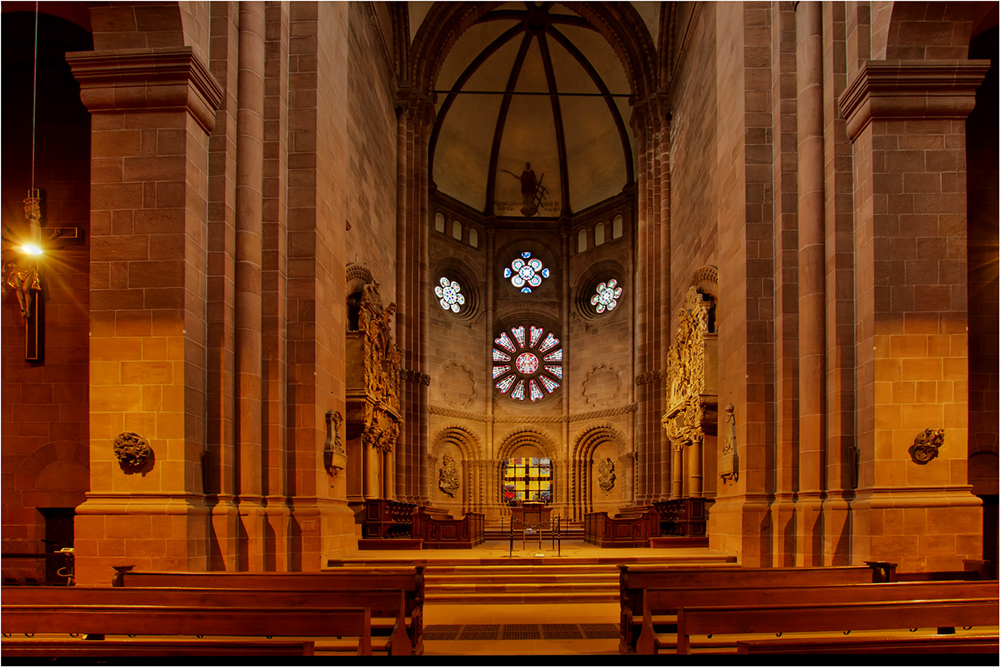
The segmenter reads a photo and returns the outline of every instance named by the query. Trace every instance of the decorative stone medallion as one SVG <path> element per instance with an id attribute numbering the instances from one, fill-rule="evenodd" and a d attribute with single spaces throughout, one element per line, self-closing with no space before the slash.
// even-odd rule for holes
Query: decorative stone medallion
<path id="1" fill-rule="evenodd" d="M 114 441 L 114 452 L 121 466 L 130 469 L 139 468 L 146 464 L 152 454 L 152 449 L 146 440 L 141 436 L 132 432 L 122 432 Z"/>
<path id="2" fill-rule="evenodd" d="M 914 463 L 921 465 L 925 465 L 938 456 L 938 450 L 943 445 L 944 439 L 944 429 L 926 429 L 914 439 L 914 443 L 908 450 Z"/>

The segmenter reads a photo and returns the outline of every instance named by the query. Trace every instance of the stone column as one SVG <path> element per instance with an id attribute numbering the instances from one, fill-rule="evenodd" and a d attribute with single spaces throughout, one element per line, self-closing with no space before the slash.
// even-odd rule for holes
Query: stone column
<path id="1" fill-rule="evenodd" d="M 206 293 L 206 260 L 208 139 L 223 90 L 190 47 L 163 48 L 152 51 L 134 50 L 68 53 L 66 58 L 81 89 L 81 99 L 92 115 L 90 361 L 90 490 L 76 514 L 76 578 L 81 585 L 107 584 L 109 571 L 125 557 L 139 569 L 202 571 L 207 567 L 208 520 L 199 464 L 205 449 L 206 323 L 202 307 Z M 148 440 L 154 455 L 139 471 L 120 465 L 112 446 L 122 432 L 135 432 Z"/>
<path id="2" fill-rule="evenodd" d="M 860 480 L 857 497 L 853 503 L 855 563 L 869 557 L 898 562 L 901 570 L 960 570 L 962 558 L 978 558 L 981 551 L 981 507 L 967 485 L 968 359 L 967 355 L 965 119 L 975 105 L 975 92 L 989 66 L 985 61 L 868 61 L 839 100 L 854 151 L 857 342 L 857 407 Z M 933 459 L 920 465 L 909 450 L 925 429 L 944 429 L 944 442 Z"/>
<path id="3" fill-rule="evenodd" d="M 679 443 L 668 441 L 672 450 L 672 459 L 671 490 L 670 499 L 674 500 L 683 498 L 683 468 L 684 446 Z"/>
<path id="4" fill-rule="evenodd" d="M 820 2 L 801 2 L 796 5 L 797 65 L 798 207 L 799 327 L 799 430 L 798 491 L 796 501 L 796 565 L 822 565 L 822 552 L 815 553 L 815 537 L 822 534 L 823 473 L 825 442 L 825 288 L 824 163 L 822 57 L 822 18 Z"/>
<path id="5" fill-rule="evenodd" d="M 239 485 L 238 506 L 246 541 L 245 552 L 241 555 L 250 571 L 262 571 L 264 562 L 264 511 L 261 505 L 263 475 L 261 450 L 262 438 L 261 425 L 262 360 L 261 339 L 261 299 L 263 152 L 264 2 L 241 2 L 239 13 L 239 63 L 237 124 L 235 312 L 235 356 L 236 440 Z"/>

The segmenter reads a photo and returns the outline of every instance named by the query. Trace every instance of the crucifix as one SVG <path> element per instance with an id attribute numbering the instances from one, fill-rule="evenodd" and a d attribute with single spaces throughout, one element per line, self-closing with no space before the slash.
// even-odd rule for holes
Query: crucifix
<path id="1" fill-rule="evenodd" d="M 49 251 L 63 247 L 68 242 L 82 242 L 81 230 L 76 227 L 58 227 L 49 229 L 46 238 L 42 239 L 41 220 L 41 199 L 39 190 L 30 189 L 24 203 L 24 215 L 28 225 L 27 233 L 16 241 L 5 226 L 3 238 L 2 293 L 5 297 L 9 291 L 15 292 L 21 315 L 25 321 L 25 360 L 29 362 L 43 362 L 43 343 L 44 301 L 42 297 L 42 284 L 39 272 L 40 259 Z"/>

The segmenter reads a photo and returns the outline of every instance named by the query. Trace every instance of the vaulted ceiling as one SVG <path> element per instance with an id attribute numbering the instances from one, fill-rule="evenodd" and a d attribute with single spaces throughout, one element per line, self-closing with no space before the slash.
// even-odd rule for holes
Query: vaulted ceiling
<path id="1" fill-rule="evenodd" d="M 560 3 L 507 2 L 484 14 L 459 37 L 445 58 L 435 85 L 437 114 L 429 145 L 430 175 L 438 191 L 488 215 L 551 217 L 580 211 L 614 196 L 634 180 L 636 152 L 629 124 L 629 82 L 623 66 L 605 38 L 586 19 Z M 536 211 L 522 207 L 521 177 L 528 163 L 543 191 Z M 413 3 L 411 29 L 416 30 L 422 17 L 420 3 Z M 660 3 L 637 3 L 656 6 Z"/>

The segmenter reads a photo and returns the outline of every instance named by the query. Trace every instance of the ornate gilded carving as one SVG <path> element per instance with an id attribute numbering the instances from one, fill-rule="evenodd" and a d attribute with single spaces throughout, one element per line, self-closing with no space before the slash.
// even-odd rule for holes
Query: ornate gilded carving
<path id="1" fill-rule="evenodd" d="M 146 440 L 141 436 L 132 432 L 122 432 L 114 441 L 114 453 L 123 469 L 135 469 L 140 468 L 146 464 L 152 455 L 152 449 Z"/>
<path id="2" fill-rule="evenodd" d="M 601 489 L 606 492 L 610 492 L 614 486 L 615 478 L 615 465 L 608 456 L 604 461 L 599 464 L 598 471 L 598 483 Z"/>
<path id="3" fill-rule="evenodd" d="M 724 442 L 722 451 L 722 455 L 719 462 L 719 476 L 724 480 L 737 481 L 739 476 L 738 469 L 738 460 L 736 442 L 736 424 L 734 412 L 734 405 L 731 403 L 726 406 L 724 420 L 725 424 L 724 431 Z"/>
<path id="4" fill-rule="evenodd" d="M 363 444 L 385 452 L 391 452 L 399 434 L 401 419 L 399 415 L 399 387 L 401 371 L 401 356 L 392 338 L 391 321 L 396 309 L 395 303 L 382 307 L 378 283 L 373 281 L 362 288 L 359 318 L 359 331 L 363 333 L 363 346 L 364 400 L 362 408 L 362 419 L 363 423 L 362 440 Z"/>
<path id="5" fill-rule="evenodd" d="M 938 451 L 944 442 L 944 429 L 932 429 L 928 428 L 916 437 L 913 444 L 908 450 L 914 463 L 921 465 L 925 465 L 938 456 Z"/>
<path id="6" fill-rule="evenodd" d="M 708 311 L 711 304 L 704 299 L 696 287 L 690 287 L 687 293 L 684 306 L 678 312 L 678 325 L 675 341 L 668 353 L 667 386 L 667 410 L 679 406 L 692 397 L 698 397 L 703 393 L 705 386 L 705 337 L 708 332 Z"/>
<path id="7" fill-rule="evenodd" d="M 454 457 L 449 453 L 444 453 L 442 460 L 442 466 L 439 471 L 439 487 L 443 492 L 452 497 L 459 486 L 458 471 Z"/>

